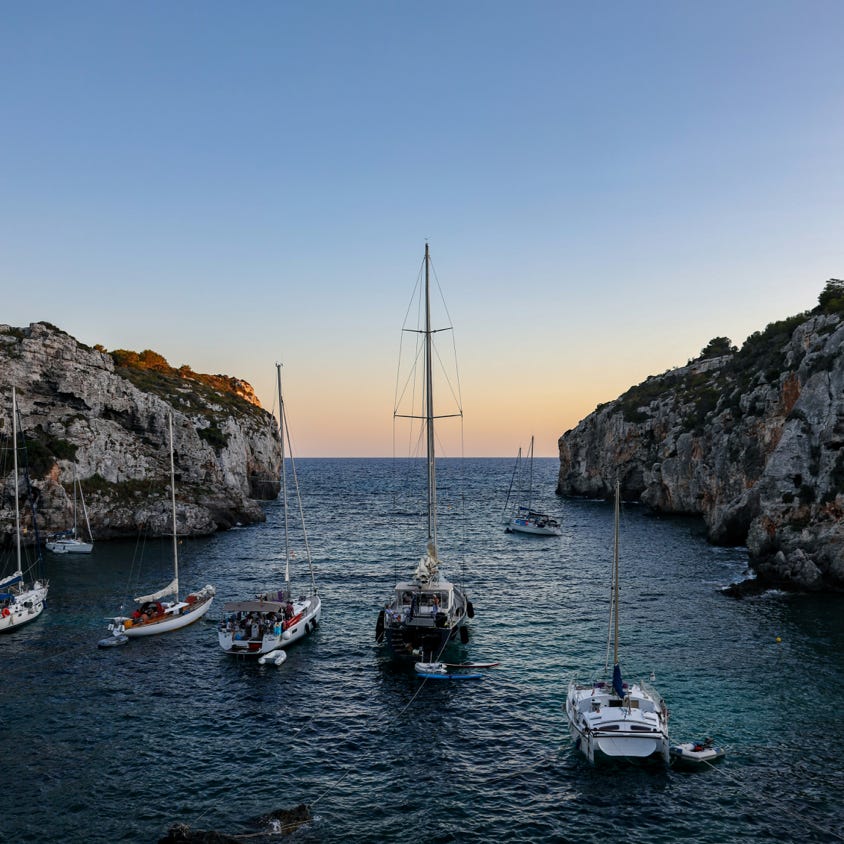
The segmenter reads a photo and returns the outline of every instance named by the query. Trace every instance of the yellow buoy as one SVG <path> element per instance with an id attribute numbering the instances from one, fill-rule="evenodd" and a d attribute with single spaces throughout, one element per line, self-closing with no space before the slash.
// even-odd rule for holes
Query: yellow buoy
<path id="1" fill-rule="evenodd" d="M 780 636 L 777 636 L 775 639 L 776 643 L 781 643 L 782 640 Z"/>

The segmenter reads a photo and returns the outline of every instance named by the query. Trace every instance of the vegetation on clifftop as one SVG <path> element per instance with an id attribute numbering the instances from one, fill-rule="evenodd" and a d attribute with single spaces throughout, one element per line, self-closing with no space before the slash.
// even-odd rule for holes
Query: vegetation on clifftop
<path id="1" fill-rule="evenodd" d="M 128 380 L 139 389 L 158 396 L 183 412 L 204 417 L 209 422 L 206 428 L 197 427 L 197 434 L 219 452 L 227 443 L 228 439 L 220 424 L 230 412 L 262 419 L 263 411 L 242 395 L 244 382 L 228 376 L 196 373 L 188 366 L 184 365 L 177 369 L 171 366 L 163 356 L 151 350 L 139 352 L 120 349 L 110 353 L 115 365 L 115 373 Z"/>
<path id="2" fill-rule="evenodd" d="M 800 365 L 801 359 L 787 361 L 787 346 L 796 328 L 812 317 L 824 314 L 844 316 L 844 280 L 830 278 L 819 296 L 817 305 L 813 310 L 770 323 L 764 330 L 751 333 L 739 350 L 727 337 L 714 337 L 686 368 L 650 377 L 627 391 L 618 399 L 618 407 L 627 422 L 638 424 L 650 418 L 649 406 L 656 401 L 667 402 L 683 407 L 684 427 L 690 431 L 700 431 L 706 421 L 714 415 L 729 410 L 737 417 L 741 412 L 740 400 L 755 384 L 777 382 L 785 370 L 794 370 Z M 694 364 L 725 358 L 723 365 L 715 369 L 694 372 Z M 750 407 L 743 412 L 753 414 L 758 409 Z M 825 362 L 816 361 L 814 369 Z"/>

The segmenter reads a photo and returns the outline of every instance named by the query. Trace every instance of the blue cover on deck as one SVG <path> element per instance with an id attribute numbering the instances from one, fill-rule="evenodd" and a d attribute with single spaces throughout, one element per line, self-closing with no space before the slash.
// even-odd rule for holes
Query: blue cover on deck
<path id="1" fill-rule="evenodd" d="M 612 685 L 614 691 L 619 698 L 624 698 L 624 692 L 621 671 L 620 666 L 617 662 L 614 667 Z"/>

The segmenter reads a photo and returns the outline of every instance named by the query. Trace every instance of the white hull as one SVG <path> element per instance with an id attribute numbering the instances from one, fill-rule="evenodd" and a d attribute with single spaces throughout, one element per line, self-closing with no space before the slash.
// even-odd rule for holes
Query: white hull
<path id="1" fill-rule="evenodd" d="M 566 702 L 566 713 L 572 738 L 577 747 L 592 764 L 603 758 L 622 760 L 645 760 L 653 757 L 669 764 L 669 744 L 667 727 L 668 713 L 658 693 L 633 683 L 620 700 L 606 684 L 582 685 L 571 683 Z"/>
<path id="2" fill-rule="evenodd" d="M 282 612 L 283 604 L 275 602 L 260 602 L 251 610 L 236 610 L 238 606 L 246 607 L 251 606 L 250 602 L 227 605 L 224 609 L 232 613 L 254 611 L 257 617 L 261 617 L 260 627 L 262 631 L 254 637 L 251 630 L 245 632 L 233 629 L 237 625 L 234 616 L 223 620 L 218 631 L 218 641 L 222 650 L 230 655 L 250 657 L 261 657 L 279 649 L 283 649 L 311 633 L 318 625 L 321 618 L 321 601 L 318 595 L 313 595 L 293 602 L 293 616 L 289 622 L 271 622 L 266 617 L 271 614 L 278 615 Z"/>
<path id="3" fill-rule="evenodd" d="M 167 606 L 166 611 L 163 617 L 142 623 L 138 623 L 126 618 L 115 619 L 115 623 L 110 628 L 115 636 L 124 635 L 130 638 L 137 638 L 165 633 L 185 627 L 196 621 L 207 613 L 213 601 L 213 592 L 210 596 L 194 604 L 190 604 L 182 602 Z"/>
<path id="4" fill-rule="evenodd" d="M 45 606 L 48 589 L 47 585 L 42 585 L 40 581 L 36 581 L 30 588 L 20 593 L 15 594 L 14 601 L 5 605 L 0 613 L 0 633 L 8 632 L 38 618 L 43 611 Z"/>
<path id="5" fill-rule="evenodd" d="M 723 748 L 707 743 L 689 742 L 671 746 L 670 753 L 672 761 L 676 764 L 691 767 L 702 766 L 716 761 L 724 757 L 725 753 Z"/>
<path id="6" fill-rule="evenodd" d="M 561 536 L 562 532 L 559 527 L 549 526 L 541 526 L 530 520 L 517 519 L 515 518 L 509 521 L 508 528 L 510 531 L 536 535 L 555 536 Z"/>
<path id="7" fill-rule="evenodd" d="M 54 553 L 63 554 L 67 553 L 86 554 L 91 553 L 94 544 L 80 540 L 69 539 L 65 540 L 50 541 L 45 543 L 47 549 Z"/>

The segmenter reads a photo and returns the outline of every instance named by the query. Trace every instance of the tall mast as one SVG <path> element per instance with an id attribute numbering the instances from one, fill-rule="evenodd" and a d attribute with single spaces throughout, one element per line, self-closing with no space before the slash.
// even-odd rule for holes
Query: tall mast
<path id="1" fill-rule="evenodd" d="M 73 480 L 73 494 L 74 498 L 73 505 L 73 514 L 74 518 L 73 529 L 73 538 L 77 539 L 77 488 L 76 465 L 74 463 Z"/>
<path id="2" fill-rule="evenodd" d="M 436 529 L 436 487 L 433 394 L 432 355 L 432 340 L 430 306 L 430 289 L 429 270 L 430 266 L 429 247 L 426 242 L 425 249 L 425 359 L 426 381 L 426 412 L 428 488 L 427 492 L 428 506 L 428 542 L 433 545 L 435 559 L 437 542 Z"/>
<path id="3" fill-rule="evenodd" d="M 179 601 L 179 587 L 178 554 L 177 525 L 176 516 L 175 481 L 174 451 L 173 438 L 173 426 L 172 413 L 168 413 L 170 456 L 171 493 L 173 531 L 173 550 L 174 572 L 175 598 L 177 604 Z"/>
<path id="4" fill-rule="evenodd" d="M 20 532 L 19 491 L 17 448 L 18 448 L 17 417 L 16 389 L 13 385 L 12 390 L 13 443 L 14 467 L 15 511 L 16 537 L 16 551 L 17 571 L 21 572 L 21 547 Z"/>
<path id="5" fill-rule="evenodd" d="M 281 473 L 284 520 L 285 562 L 285 581 L 287 597 L 290 595 L 290 572 L 289 533 L 287 499 L 287 492 L 285 462 L 285 437 L 284 422 L 285 418 L 281 378 L 281 363 L 276 363 L 279 406 L 279 431 L 281 447 Z"/>
<path id="6" fill-rule="evenodd" d="M 529 479 L 528 509 L 530 511 L 532 503 L 532 490 L 533 468 L 534 437 L 532 434 L 530 445 Z"/>
<path id="7" fill-rule="evenodd" d="M 614 554 L 613 579 L 614 629 L 614 664 L 618 664 L 619 624 L 619 531 L 620 509 L 620 482 L 617 477 L 615 491 L 614 528 Z"/>

